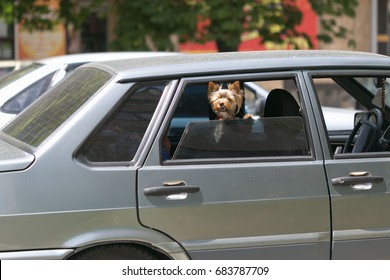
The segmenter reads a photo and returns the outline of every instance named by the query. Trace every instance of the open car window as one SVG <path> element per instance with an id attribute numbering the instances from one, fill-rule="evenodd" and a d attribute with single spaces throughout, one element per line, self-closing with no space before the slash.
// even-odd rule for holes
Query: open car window
<path id="1" fill-rule="evenodd" d="M 188 83 L 180 90 L 181 94 L 168 128 L 167 136 L 161 145 L 163 152 L 163 160 L 186 160 L 211 159 L 255 158 L 288 157 L 292 158 L 312 156 L 312 150 L 309 145 L 305 123 L 300 104 L 300 94 L 294 78 L 287 78 L 278 80 L 242 80 L 238 81 L 226 80 L 214 82 L 217 84 L 216 88 L 226 89 L 235 84 L 239 86 L 236 92 L 241 92 L 241 98 L 229 97 L 227 102 L 226 107 L 232 106 L 235 116 L 230 120 L 221 119 L 214 103 L 223 102 L 210 97 L 208 85 L 209 81 L 201 83 Z M 165 144 L 169 140 L 169 147 Z"/>
<path id="2" fill-rule="evenodd" d="M 373 153 L 389 151 L 383 143 L 388 142 L 388 134 L 384 133 L 388 128 L 390 120 L 388 115 L 389 103 L 389 89 L 387 76 L 351 75 L 326 75 L 313 77 L 313 81 L 325 122 L 331 155 L 335 158 L 353 156 L 370 156 L 369 153 Z"/>

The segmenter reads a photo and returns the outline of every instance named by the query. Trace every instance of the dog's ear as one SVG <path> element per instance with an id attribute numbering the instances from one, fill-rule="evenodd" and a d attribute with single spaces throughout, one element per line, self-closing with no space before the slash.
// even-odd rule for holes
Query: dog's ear
<path id="1" fill-rule="evenodd" d="M 214 92 L 219 90 L 220 88 L 220 86 L 218 84 L 213 82 L 209 82 L 208 87 L 208 93 Z"/>
<path id="2" fill-rule="evenodd" d="M 235 81 L 234 83 L 229 84 L 228 89 L 234 92 L 238 95 L 243 96 L 243 92 L 240 87 L 240 83 L 239 81 Z"/>
<path id="3" fill-rule="evenodd" d="M 234 92 L 235 93 L 236 105 L 236 109 L 235 114 L 238 114 L 241 109 L 243 101 L 244 95 L 244 93 L 242 89 L 241 91 L 240 83 L 239 81 L 235 81 L 235 82 L 228 85 L 228 89 Z"/>

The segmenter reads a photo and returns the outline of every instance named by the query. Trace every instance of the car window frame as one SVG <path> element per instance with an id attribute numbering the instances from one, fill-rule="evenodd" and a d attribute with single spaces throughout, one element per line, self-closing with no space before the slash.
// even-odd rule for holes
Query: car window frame
<path id="1" fill-rule="evenodd" d="M 296 87 L 298 91 L 299 99 L 308 146 L 311 155 L 299 156 L 286 156 L 264 157 L 253 157 L 237 158 L 233 157 L 221 158 L 199 159 L 175 159 L 164 161 L 160 158 L 160 164 L 168 166 L 187 165 L 212 164 L 240 163 L 263 162 L 313 161 L 317 158 L 317 154 L 313 138 L 315 132 L 313 126 L 309 123 L 308 118 L 307 108 L 312 109 L 305 104 L 309 101 L 306 96 L 306 86 L 303 79 L 302 71 L 298 70 L 299 71 L 288 71 L 257 73 L 245 73 L 222 75 L 195 77 L 188 77 L 181 79 L 178 86 L 162 126 L 158 141 L 161 143 L 166 130 L 168 129 L 176 109 L 184 90 L 185 86 L 190 83 L 199 83 L 211 81 L 236 80 L 252 81 L 263 80 L 273 80 L 294 79 L 296 83 Z"/>
<path id="2" fill-rule="evenodd" d="M 170 101 L 169 92 L 176 88 L 177 80 L 165 79 L 154 79 L 152 80 L 143 80 L 139 82 L 134 81 L 126 83 L 128 86 L 123 95 L 101 120 L 97 126 L 93 129 L 82 143 L 75 153 L 75 158 L 84 165 L 95 167 L 107 167 L 130 166 L 140 166 L 145 159 L 145 155 L 147 155 L 155 138 L 156 130 L 161 124 Z M 142 85 L 162 83 L 163 82 L 167 82 L 152 117 L 144 133 L 144 135 L 132 159 L 131 160 L 117 161 L 89 161 L 85 156 L 86 146 L 90 144 L 91 140 L 99 131 L 109 119 L 113 117 L 116 113 L 133 94 L 138 88 L 142 87 Z"/>
<path id="3" fill-rule="evenodd" d="M 366 69 L 356 69 L 351 68 L 351 69 L 320 70 L 312 70 L 304 71 L 305 79 L 310 88 L 314 92 L 309 96 L 313 99 L 312 104 L 315 106 L 314 111 L 318 112 L 315 119 L 322 120 L 322 123 L 317 123 L 318 129 L 324 144 L 322 145 L 325 159 L 337 160 L 348 159 L 374 158 L 381 157 L 390 157 L 390 152 L 382 151 L 358 153 L 347 153 L 333 154 L 327 128 L 326 129 L 325 121 L 318 95 L 314 84 L 313 79 L 318 78 L 326 78 L 351 76 L 362 77 L 366 77 L 385 76 L 390 77 L 390 69 L 374 69 L 370 68 Z M 375 107 L 373 106 L 366 106 L 368 103 L 368 98 L 363 97 L 365 101 L 364 105 L 368 110 Z M 388 114 L 386 121 L 390 126 L 390 118 Z M 368 90 L 366 94 L 371 94 Z M 355 98 L 352 94 L 351 96 Z"/>

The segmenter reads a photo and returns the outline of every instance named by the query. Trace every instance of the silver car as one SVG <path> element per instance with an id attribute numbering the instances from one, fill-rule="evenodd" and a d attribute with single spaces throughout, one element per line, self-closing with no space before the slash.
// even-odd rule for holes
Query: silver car
<path id="1" fill-rule="evenodd" d="M 390 76 L 390 57 L 367 53 L 328 51 L 264 51 L 256 52 L 180 55 L 92 63 L 81 66 L 43 95 L 0 131 L 0 259 L 385 259 L 390 258 L 390 129 L 388 80 Z M 269 91 L 263 109 L 253 111 L 253 118 L 243 119 L 244 110 L 239 111 L 236 119 L 228 121 L 216 120 L 208 104 L 206 85 L 211 81 L 224 85 L 232 82 L 255 83 Z M 353 129 L 333 130 L 326 125 L 322 108 L 334 103 L 357 112 Z M 247 97 L 243 108 L 250 108 L 257 100 Z"/>

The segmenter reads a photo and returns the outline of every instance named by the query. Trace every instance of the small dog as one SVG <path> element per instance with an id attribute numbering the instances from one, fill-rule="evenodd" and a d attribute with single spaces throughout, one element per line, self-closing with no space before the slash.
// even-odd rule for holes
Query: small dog
<path id="1" fill-rule="evenodd" d="M 243 106 L 244 94 L 243 90 L 241 90 L 239 81 L 235 81 L 234 83 L 228 85 L 228 89 L 221 89 L 223 87 L 213 82 L 209 82 L 208 87 L 208 99 L 212 110 L 216 115 L 216 120 L 232 120 L 240 118 L 236 115 L 240 112 L 241 107 Z M 210 135 L 212 138 L 214 143 L 219 144 L 222 138 L 225 133 L 225 129 L 223 123 L 218 123 L 214 128 L 212 133 Z M 252 118 L 252 114 L 246 114 L 243 119 L 248 119 Z"/>
<path id="2" fill-rule="evenodd" d="M 241 90 L 239 81 L 235 81 L 234 83 L 229 84 L 227 89 L 222 89 L 222 86 L 218 85 L 219 84 L 213 82 L 209 82 L 208 87 L 208 99 L 210 104 L 213 111 L 216 115 L 218 120 L 230 120 L 239 118 L 235 115 L 240 111 L 243 103 L 244 94 L 243 90 Z M 250 114 L 245 114 L 244 119 L 252 118 L 252 115 Z"/>

